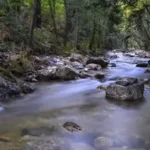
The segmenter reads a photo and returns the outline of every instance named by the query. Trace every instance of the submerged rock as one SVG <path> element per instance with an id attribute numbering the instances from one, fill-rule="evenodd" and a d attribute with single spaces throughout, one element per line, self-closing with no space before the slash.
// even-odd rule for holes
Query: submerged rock
<path id="1" fill-rule="evenodd" d="M 150 73 L 150 69 L 146 69 L 145 72 L 146 73 Z"/>
<path id="2" fill-rule="evenodd" d="M 97 87 L 97 89 L 106 90 L 107 89 L 107 85 L 101 85 Z"/>
<path id="3" fill-rule="evenodd" d="M 110 63 L 109 66 L 111 67 L 115 67 L 118 66 L 114 63 Z"/>
<path id="4" fill-rule="evenodd" d="M 114 83 L 109 84 L 106 90 L 106 97 L 111 99 L 122 100 L 135 100 L 143 98 L 144 88 L 144 82 L 143 80 L 139 80 L 135 78 L 121 78 L 119 79 Z"/>
<path id="5" fill-rule="evenodd" d="M 136 67 L 148 67 L 148 62 L 139 62 L 141 61 L 137 62 Z"/>
<path id="6" fill-rule="evenodd" d="M 95 148 L 100 149 L 108 149 L 113 146 L 113 141 L 110 139 L 106 137 L 98 137 L 94 140 L 94 144 Z"/>
<path id="7" fill-rule="evenodd" d="M 89 58 L 86 63 L 87 65 L 90 64 L 97 64 L 101 66 L 102 68 L 106 68 L 108 66 L 108 62 L 105 60 L 101 58 L 97 57 L 92 57 L 94 58 Z"/>
<path id="8" fill-rule="evenodd" d="M 43 137 L 36 138 L 32 138 L 22 145 L 21 150 L 59 150 L 61 149 L 66 150 L 70 150 L 70 148 L 68 140 L 64 138 L 60 137 L 52 136 L 48 136 L 48 137 L 43 136 Z"/>
<path id="9" fill-rule="evenodd" d="M 100 79 L 104 79 L 105 75 L 102 73 L 97 73 L 95 76 L 95 78 Z"/>
<path id="10" fill-rule="evenodd" d="M 27 128 L 23 129 L 21 135 L 23 136 L 27 135 L 36 136 L 40 136 L 43 135 L 41 136 L 46 135 L 52 135 L 55 130 L 57 130 L 53 127 L 49 128 L 50 127 L 39 127 L 37 128 Z"/>
<path id="11" fill-rule="evenodd" d="M 63 127 L 67 130 L 71 132 L 75 132 L 83 130 L 82 129 L 80 126 L 73 122 L 67 122 L 63 124 Z"/>
<path id="12" fill-rule="evenodd" d="M 73 143 L 75 144 L 71 144 L 71 149 L 69 150 L 96 150 L 94 148 L 87 144 L 83 143 Z"/>

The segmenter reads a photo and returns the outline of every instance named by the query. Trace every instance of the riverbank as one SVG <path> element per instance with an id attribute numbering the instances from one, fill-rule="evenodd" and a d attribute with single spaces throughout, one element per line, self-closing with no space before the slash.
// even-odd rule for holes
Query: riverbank
<path id="1" fill-rule="evenodd" d="M 96 78 L 102 81 L 106 81 L 107 74 L 104 72 L 105 68 L 113 68 L 117 65 L 112 61 L 117 58 L 122 62 L 121 57 L 130 57 L 131 59 L 135 59 L 134 63 L 139 65 L 144 65 L 148 67 L 149 56 L 150 56 L 149 52 L 137 51 L 133 51 L 129 52 L 119 53 L 115 50 L 102 55 L 97 56 L 99 57 L 86 56 L 76 53 L 71 54 L 71 55 L 66 57 L 58 56 L 39 56 L 31 55 L 29 56 L 25 53 L 13 54 L 2 52 L 0 54 L 0 58 L 1 66 L 0 70 L 1 76 L 1 80 L 0 101 L 4 102 L 11 98 L 16 97 L 33 92 L 36 88 L 36 83 L 45 82 L 59 81 L 68 80 L 74 80 L 80 78 Z M 144 63 L 138 60 L 138 57 L 145 58 Z M 125 60 L 126 61 L 131 61 L 129 59 Z"/>

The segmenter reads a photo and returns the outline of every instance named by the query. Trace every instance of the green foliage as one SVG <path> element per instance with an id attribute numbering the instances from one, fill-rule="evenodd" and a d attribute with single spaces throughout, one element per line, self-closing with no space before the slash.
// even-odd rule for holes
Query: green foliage
<path id="1" fill-rule="evenodd" d="M 34 31 L 34 39 L 41 47 L 45 46 L 48 50 L 52 51 L 52 45 L 61 46 L 62 51 L 69 53 L 77 49 L 88 52 L 90 51 L 94 52 L 98 50 L 108 49 L 121 48 L 127 43 L 126 47 L 137 47 L 137 45 L 142 48 L 150 48 L 150 29 L 150 0 L 84 0 L 80 1 L 76 0 L 41 0 L 42 20 L 42 24 L 41 28 L 36 28 Z M 14 42 L 15 43 L 29 43 L 29 37 L 31 29 L 31 24 L 33 16 L 34 5 L 34 1 L 28 0 L 2 0 L 0 3 L 0 21 L 9 29 L 10 37 L 9 41 L 4 41 L 10 45 Z M 4 50 L 8 49 L 6 44 L 0 43 L 0 49 Z M 49 5 L 53 2 L 53 8 Z M 64 47 L 62 46 L 64 43 Z"/>

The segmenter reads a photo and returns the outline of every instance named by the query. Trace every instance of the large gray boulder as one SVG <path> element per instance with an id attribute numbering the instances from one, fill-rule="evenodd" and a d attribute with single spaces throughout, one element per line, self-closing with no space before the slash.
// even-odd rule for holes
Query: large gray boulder
<path id="1" fill-rule="evenodd" d="M 108 61 L 104 60 L 103 58 L 97 57 L 92 57 L 88 59 L 86 63 L 87 65 L 90 64 L 97 64 L 101 66 L 102 68 L 106 68 L 108 65 Z"/>
<path id="2" fill-rule="evenodd" d="M 75 79 L 79 76 L 78 71 L 68 66 L 60 66 L 62 67 L 58 67 L 56 70 L 56 72 L 54 78 L 59 79 L 67 80 L 71 80 Z"/>
<path id="3" fill-rule="evenodd" d="M 79 75 L 78 71 L 69 66 L 55 66 L 51 67 L 47 67 L 46 69 L 43 69 L 39 71 L 38 70 L 37 79 L 43 81 L 47 81 L 55 79 L 70 80 L 76 79 Z"/>
<path id="4" fill-rule="evenodd" d="M 142 79 L 130 78 L 122 78 L 118 79 L 115 83 L 112 83 L 107 87 L 106 92 L 106 97 L 111 99 L 120 100 L 135 100 L 143 98 L 144 88 L 144 81 Z"/>

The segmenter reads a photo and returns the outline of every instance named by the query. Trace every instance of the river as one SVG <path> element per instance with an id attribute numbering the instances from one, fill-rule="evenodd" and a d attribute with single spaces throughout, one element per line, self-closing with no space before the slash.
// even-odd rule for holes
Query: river
<path id="1" fill-rule="evenodd" d="M 122 55 L 123 54 L 118 52 L 119 58 L 113 60 L 110 62 L 116 63 L 117 67 L 110 67 L 102 70 L 106 75 L 106 79 L 105 83 L 95 79 L 82 79 L 74 81 L 61 82 L 47 83 L 42 83 L 38 86 L 37 84 L 38 90 L 32 94 L 25 96 L 21 99 L 18 99 L 6 105 L 4 109 L 1 110 L 0 115 L 0 132 L 2 136 L 6 136 L 10 138 L 15 144 L 22 138 L 21 133 L 22 129 L 27 128 L 56 125 L 61 125 L 66 122 L 69 121 L 75 122 L 83 128 L 83 132 L 82 130 L 81 133 L 74 133 L 70 134 L 65 132 L 61 133 L 62 137 L 69 138 L 70 143 L 77 145 L 76 150 L 80 150 L 77 143 L 83 143 L 89 145 L 93 149 L 97 150 L 101 150 L 102 148 L 95 146 L 94 141 L 97 137 L 106 137 L 104 143 L 106 143 L 106 140 L 113 141 L 112 146 L 109 142 L 106 149 L 109 150 L 150 150 L 150 94 L 148 86 L 145 91 L 143 101 L 130 103 L 109 101 L 105 99 L 105 93 L 103 90 L 97 89 L 97 86 L 102 85 L 109 84 L 110 82 L 114 82 L 117 77 L 134 77 L 146 79 L 150 78 L 150 75 L 144 73 L 147 68 L 137 68 L 135 62 L 139 60 L 147 61 L 148 59 L 126 57 Z M 86 148 L 81 149 L 84 150 L 89 150 Z"/>

